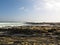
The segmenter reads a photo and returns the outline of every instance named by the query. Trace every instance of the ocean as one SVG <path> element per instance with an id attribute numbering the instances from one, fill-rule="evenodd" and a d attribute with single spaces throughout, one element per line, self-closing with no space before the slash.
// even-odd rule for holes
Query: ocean
<path id="1" fill-rule="evenodd" d="M 52 26 L 54 25 L 46 24 L 29 24 L 25 22 L 15 21 L 0 21 L 0 27 L 11 26 Z"/>
<path id="2" fill-rule="evenodd" d="M 0 21 L 0 27 L 11 26 L 21 26 L 26 25 L 25 22 L 21 22 L 15 21 Z"/>

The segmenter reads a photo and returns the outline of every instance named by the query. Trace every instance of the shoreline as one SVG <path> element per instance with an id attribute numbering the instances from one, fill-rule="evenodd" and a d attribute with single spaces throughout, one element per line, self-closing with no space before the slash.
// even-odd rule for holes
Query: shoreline
<path id="1" fill-rule="evenodd" d="M 16 26 L 10 27 L 12 26 L 7 26 L 0 28 L 0 45 L 41 45 L 39 44 L 43 45 L 41 44 L 46 45 L 56 45 L 54 44 L 59 45 L 60 45 L 60 26 L 54 25 L 52 26 Z"/>

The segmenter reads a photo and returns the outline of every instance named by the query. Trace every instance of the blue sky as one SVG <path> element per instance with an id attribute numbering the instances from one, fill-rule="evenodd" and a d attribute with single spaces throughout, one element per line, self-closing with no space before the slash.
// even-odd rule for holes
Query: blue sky
<path id="1" fill-rule="evenodd" d="M 26 21 L 39 22 L 59 22 L 60 20 L 60 0 L 0 0 L 0 21 Z"/>

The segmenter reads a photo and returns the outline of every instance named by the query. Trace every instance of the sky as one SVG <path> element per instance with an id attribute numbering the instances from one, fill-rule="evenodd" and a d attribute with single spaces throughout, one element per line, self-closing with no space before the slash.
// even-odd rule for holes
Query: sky
<path id="1" fill-rule="evenodd" d="M 24 21 L 37 22 L 60 22 L 60 0 L 0 0 L 0 21 Z"/>

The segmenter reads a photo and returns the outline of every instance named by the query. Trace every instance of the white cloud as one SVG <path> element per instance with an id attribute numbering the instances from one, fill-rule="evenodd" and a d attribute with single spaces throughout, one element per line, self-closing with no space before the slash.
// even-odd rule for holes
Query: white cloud
<path id="1" fill-rule="evenodd" d="M 25 7 L 21 7 L 18 9 L 23 10 L 25 9 Z"/>
<path id="2" fill-rule="evenodd" d="M 39 0 L 35 0 L 34 5 L 35 5 L 34 9 L 36 6 L 39 10 L 39 8 L 51 9 L 60 9 L 60 0 L 41 0 L 43 1 Z"/>
<path id="3" fill-rule="evenodd" d="M 36 10 L 40 10 L 41 8 L 36 5 L 35 5 L 32 7 Z"/>
<path id="4" fill-rule="evenodd" d="M 46 7 L 50 9 L 60 9 L 60 1 L 58 0 L 46 0 L 45 6 L 46 4 L 45 8 Z"/>
<path id="5" fill-rule="evenodd" d="M 42 22 L 58 22 L 59 21 L 60 23 L 60 0 L 32 0 L 33 3 L 32 5 L 34 5 L 28 8 L 24 7 L 19 8 L 20 10 L 27 11 L 29 13 L 25 14 L 27 16 L 21 16 L 23 17 L 22 20 L 24 19 L 25 20 L 29 21 L 33 21 L 37 22 L 35 21 Z M 30 8 L 32 8 L 33 7 L 32 11 Z M 29 10 L 30 10 L 30 11 L 29 12 Z M 31 1 L 31 0 L 30 0 L 30 1 Z"/>
<path id="6" fill-rule="evenodd" d="M 39 16 L 39 19 L 37 20 L 42 19 L 42 21 L 44 21 L 55 22 L 60 21 L 60 0 L 34 0 L 34 3 L 33 8 L 36 13 L 35 12 L 35 16 Z M 41 15 L 42 15 L 42 16 L 41 17 Z"/>
<path id="7" fill-rule="evenodd" d="M 24 11 L 27 12 L 28 10 L 28 9 L 24 7 L 20 7 L 19 9 Z"/>

